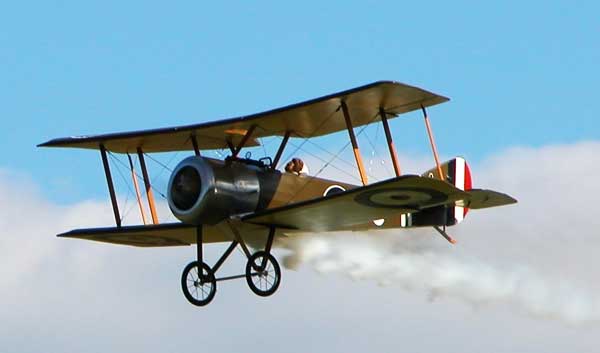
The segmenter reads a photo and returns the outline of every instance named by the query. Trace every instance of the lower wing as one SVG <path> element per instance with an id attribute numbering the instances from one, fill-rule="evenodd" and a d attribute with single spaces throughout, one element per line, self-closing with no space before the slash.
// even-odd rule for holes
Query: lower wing
<path id="1" fill-rule="evenodd" d="M 153 247 L 180 246 L 189 245 L 196 242 L 196 226 L 179 223 L 166 223 L 168 224 L 150 225 L 144 225 L 96 228 L 77 229 L 58 235 L 58 237 L 75 238 L 104 242 L 108 243 L 144 247 Z M 216 233 L 212 234 L 202 234 L 206 242 L 213 242 L 226 241 L 230 239 L 220 239 L 223 237 L 222 233 Z"/>

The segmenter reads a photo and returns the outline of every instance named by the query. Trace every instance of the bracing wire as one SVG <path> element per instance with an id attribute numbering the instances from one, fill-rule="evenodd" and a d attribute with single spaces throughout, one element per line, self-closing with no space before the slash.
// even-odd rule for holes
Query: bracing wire
<path id="1" fill-rule="evenodd" d="M 312 133 L 305 137 L 304 138 L 300 144 L 296 148 L 294 151 L 286 153 L 285 158 L 283 158 L 283 160 L 287 160 L 292 156 L 298 152 L 309 140 L 309 139 L 313 138 L 315 133 L 329 121 L 340 108 L 341 106 L 337 109 L 333 111 L 332 111 L 326 119 L 324 119 L 322 123 L 314 129 Z"/>
<path id="2" fill-rule="evenodd" d="M 154 183 L 164 172 L 166 169 L 172 173 L 173 169 L 168 166 L 172 163 L 175 159 L 183 150 L 182 148 L 190 141 L 191 137 L 190 135 L 181 145 L 177 152 L 173 154 L 167 163 L 165 164 L 158 160 L 148 153 L 144 153 L 144 155 L 157 164 L 162 167 L 158 173 L 150 178 L 151 185 L 154 185 Z M 167 199 L 164 193 L 160 191 L 153 187 L 157 192 L 163 199 Z"/>
<path id="3" fill-rule="evenodd" d="M 310 180 L 305 183 L 299 190 L 294 193 L 287 203 L 289 204 L 299 193 L 303 191 L 308 184 L 313 180 L 330 165 L 332 161 L 336 159 L 351 143 L 351 141 L 348 141 L 327 163 L 323 165 L 315 175 L 309 176 Z M 377 117 L 379 114 L 378 112 L 367 124 L 362 127 L 356 135 L 357 137 L 361 135 L 365 130 Z"/>
<path id="4" fill-rule="evenodd" d="M 369 136 L 366 130 L 364 135 L 373 150 L 374 153 L 376 157 L 383 161 L 383 158 L 380 156 L 379 151 L 377 147 L 372 141 Z M 383 164 L 387 174 L 391 176 L 392 172 L 386 163 L 381 163 Z M 377 137 L 379 130 L 379 125 L 377 125 L 376 135 L 374 140 L 378 142 Z"/>
<path id="5" fill-rule="evenodd" d="M 324 159 L 319 156 L 301 148 L 301 146 L 297 146 L 291 142 L 288 142 L 292 145 L 296 147 L 296 151 L 300 150 L 325 163 L 325 167 L 330 166 L 339 171 L 351 177 L 355 180 L 360 182 L 361 180 L 353 174 L 346 171 L 332 164 L 333 160 L 337 160 L 353 168 L 356 167 L 355 163 L 350 162 L 338 156 L 351 144 L 348 141 L 341 149 L 341 150 L 334 154 L 334 153 L 311 141 L 308 141 L 309 143 L 332 156 L 334 157 L 328 161 Z M 367 137 L 366 130 L 375 119 L 377 118 L 378 114 L 376 114 L 366 125 L 361 128 L 357 134 L 357 137 L 361 135 L 364 132 Z M 379 181 L 379 178 L 369 173 L 366 174 L 371 178 Z M 369 143 L 373 146 L 373 144 L 369 139 Z"/>
<path id="6" fill-rule="evenodd" d="M 329 115 L 313 132 L 313 133 L 304 138 L 302 142 L 298 145 L 291 142 L 287 142 L 296 148 L 291 152 L 286 153 L 286 157 L 282 160 L 287 160 L 299 151 L 302 151 L 318 159 L 323 162 L 326 162 L 326 166 L 331 166 L 335 169 L 342 172 L 347 175 L 351 176 L 354 180 L 361 181 L 356 176 L 331 164 L 336 159 L 355 169 L 356 165 L 338 156 L 350 145 L 350 142 L 343 146 L 341 151 L 339 151 L 336 155 L 326 149 L 310 140 L 316 131 L 317 131 L 329 121 L 339 109 L 339 107 Z M 327 153 L 330 155 L 334 156 L 331 160 L 327 162 L 323 159 L 315 154 L 313 154 L 302 148 L 307 142 Z M 357 136 L 361 135 L 365 129 L 380 115 L 377 112 L 372 119 L 364 126 L 358 132 Z M 372 179 L 379 180 L 376 176 L 366 173 Z"/>
<path id="7" fill-rule="evenodd" d="M 268 157 L 269 156 L 267 148 L 268 147 L 275 141 L 278 139 L 278 136 L 273 136 L 269 137 L 264 137 L 258 138 L 264 154 L 264 157 Z"/>
<path id="8" fill-rule="evenodd" d="M 355 175 L 351 173 L 332 164 L 331 163 L 331 167 L 339 171 L 357 181 L 360 182 L 360 179 Z M 325 159 L 316 154 L 315 154 L 303 149 L 298 149 L 309 155 L 319 160 L 324 163 L 328 163 L 329 162 Z M 297 147 L 297 145 L 292 142 L 288 142 L 291 146 Z M 329 153 L 335 158 L 335 154 L 330 152 Z M 351 166 L 354 168 L 354 165 Z"/>
<path id="9" fill-rule="evenodd" d="M 328 163 L 321 168 L 321 169 L 315 176 L 319 174 L 329 165 L 331 165 L 331 162 L 336 159 L 340 160 L 339 156 L 351 143 L 351 141 L 348 141 L 332 158 Z M 357 137 L 361 135 L 372 122 L 372 121 L 376 119 L 377 115 L 377 113 L 366 125 L 362 127 L 356 135 Z M 372 175 L 368 176 L 376 179 L 374 180 L 378 180 L 378 178 Z"/>
<path id="10" fill-rule="evenodd" d="M 285 160 L 296 153 L 301 150 L 325 163 L 316 174 L 309 177 L 314 179 L 323 172 L 326 168 L 331 167 L 349 176 L 355 180 L 359 180 L 356 176 L 332 164 L 335 159 L 347 165 L 354 167 L 354 164 L 340 157 L 340 156 L 350 145 L 349 141 L 335 154 L 317 144 L 310 140 L 317 131 L 329 121 L 339 109 L 333 111 L 314 130 L 314 132 L 303 138 L 302 142 L 296 144 L 290 141 L 289 143 L 296 148 L 292 151 L 287 153 Z M 148 153 L 143 154 L 162 168 L 159 173 L 151 178 L 153 182 L 160 177 L 165 170 L 174 171 L 169 166 L 182 150 L 178 150 L 169 160 L 166 164 L 158 160 Z M 302 149 L 307 142 L 332 156 L 329 161 L 315 154 Z M 134 194 L 128 182 L 121 170 L 116 168 L 127 186 L 129 192 L 127 193 L 124 207 L 126 207 L 130 194 Z M 259 138 L 264 154 L 267 155 L 266 146 L 274 141 L 275 137 L 269 139 Z M 358 131 L 357 136 L 360 136 L 371 123 L 378 117 L 377 113 L 369 122 Z M 109 151 L 111 158 L 127 169 L 131 169 L 126 164 Z M 152 185 L 151 188 L 166 200 L 165 194 Z M 375 152 L 377 153 L 376 147 L 367 134 L 365 134 L 369 143 Z M 126 211 L 121 220 L 129 213 L 133 206 Z M 300 192 L 304 189 L 304 187 L 295 193 L 290 201 Z M 372 179 L 379 180 L 376 176 L 368 174 Z M 135 177 L 142 178 L 133 170 Z M 217 155 L 222 156 L 222 152 L 216 151 Z M 188 144 L 189 138 L 182 145 Z M 376 133 L 379 134 L 379 127 Z M 305 184 L 306 186 L 310 181 Z M 266 139 L 267 143 L 264 143 Z"/>
<path id="11" fill-rule="evenodd" d="M 123 203 L 123 209 L 124 211 L 120 218 L 122 222 L 131 211 L 135 205 L 136 204 L 132 204 L 129 208 L 128 205 L 129 197 L 134 194 L 132 189 L 127 180 L 127 179 L 122 172 L 121 168 L 116 164 L 112 163 L 117 167 L 115 168 L 122 179 L 124 184 L 127 186 L 128 191 L 126 194 L 125 200 Z M 125 164 L 121 161 L 113 154 L 109 151 L 109 154 L 110 158 L 114 161 L 118 161 L 119 163 L 124 165 Z"/>
<path id="12" fill-rule="evenodd" d="M 144 155 L 154 162 L 159 165 L 165 169 L 170 171 L 172 172 L 173 170 L 169 167 L 155 158 L 150 154 L 144 152 Z M 152 179 L 154 179 L 153 177 Z"/>
<path id="13" fill-rule="evenodd" d="M 159 194 L 161 196 L 166 199 L 166 196 L 159 190 L 153 185 L 151 183 L 151 186 L 152 190 Z M 118 158 L 114 158 L 115 162 L 116 161 L 124 167 L 128 169 L 129 169 L 129 166 L 128 166 Z M 134 172 L 136 176 L 139 180 L 143 180 L 143 177 L 138 174 L 138 173 L 134 171 Z M 109 154 L 113 154 L 110 152 L 109 150 Z M 130 188 L 129 184 L 128 187 Z"/>
<path id="14" fill-rule="evenodd" d="M 151 160 L 158 164 L 162 167 L 158 173 L 152 177 L 151 178 L 151 184 L 155 181 L 163 174 L 165 170 L 168 170 L 169 172 L 173 172 L 173 169 L 168 166 L 172 163 L 175 158 L 181 153 L 181 151 L 177 151 L 169 160 L 166 164 L 168 165 L 166 165 L 156 159 L 149 154 L 144 153 L 144 155 L 148 156 Z"/>
<path id="15" fill-rule="evenodd" d="M 334 153 L 319 145 L 312 141 L 308 141 L 310 144 L 320 149 L 320 150 L 333 156 L 334 154 Z M 355 167 L 355 164 L 346 160 L 342 158 L 338 158 L 339 161 L 351 167 Z M 306 152 L 308 151 L 304 150 L 302 151 Z"/>
<path id="16" fill-rule="evenodd" d="M 221 150 L 213 150 L 212 152 L 219 158 L 224 159 L 225 154 L 225 150 L 223 149 L 219 149 Z"/>
<path id="17" fill-rule="evenodd" d="M 263 138 L 259 138 L 259 142 L 262 148 L 263 152 L 263 156 L 265 157 L 267 156 L 267 152 L 264 142 L 263 143 L 264 139 Z"/>

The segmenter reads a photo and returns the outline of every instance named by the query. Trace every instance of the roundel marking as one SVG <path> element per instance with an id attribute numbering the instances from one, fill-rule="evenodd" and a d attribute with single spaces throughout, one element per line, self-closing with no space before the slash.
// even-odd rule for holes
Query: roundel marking
<path id="1" fill-rule="evenodd" d="M 411 187 L 406 187 L 402 188 L 385 188 L 374 190 L 366 191 L 359 194 L 354 198 L 355 201 L 366 206 L 382 208 L 399 208 L 414 207 L 424 203 L 435 203 L 444 202 L 449 198 L 443 193 L 435 190 Z"/>
<path id="2" fill-rule="evenodd" d="M 385 219 L 377 219 L 372 221 L 375 225 L 379 227 L 383 226 L 384 222 L 385 224 Z"/>
<path id="3" fill-rule="evenodd" d="M 343 187 L 339 185 L 335 185 L 335 184 L 328 187 L 327 188 L 324 192 L 323 195 L 324 197 L 333 195 L 341 193 L 347 190 Z"/>

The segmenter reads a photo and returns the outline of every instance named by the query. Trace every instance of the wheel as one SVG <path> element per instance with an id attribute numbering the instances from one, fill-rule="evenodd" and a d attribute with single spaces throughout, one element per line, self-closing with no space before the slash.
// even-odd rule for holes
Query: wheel
<path id="1" fill-rule="evenodd" d="M 264 251 L 258 251 L 251 256 L 247 262 L 245 274 L 247 282 L 251 290 L 256 294 L 264 297 L 272 295 L 278 288 L 280 283 L 281 275 L 280 267 L 276 259 L 270 254 L 268 254 Z M 263 268 L 263 261 L 265 262 Z"/>
<path id="2" fill-rule="evenodd" d="M 191 304 L 198 306 L 204 306 L 211 302 L 216 293 L 216 281 L 212 269 L 205 263 L 199 263 L 198 260 L 190 263 L 184 268 L 181 279 L 181 284 L 184 295 Z"/>

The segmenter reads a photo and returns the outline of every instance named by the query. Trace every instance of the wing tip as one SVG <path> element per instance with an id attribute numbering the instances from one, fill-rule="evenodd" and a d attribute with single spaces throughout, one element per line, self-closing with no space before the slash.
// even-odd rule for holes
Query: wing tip
<path id="1" fill-rule="evenodd" d="M 473 189 L 466 192 L 473 198 L 469 202 L 468 207 L 472 209 L 480 209 L 494 207 L 498 207 L 505 206 L 518 203 L 518 200 L 510 195 L 492 190 L 484 189 Z"/>
<path id="2" fill-rule="evenodd" d="M 379 80 L 372 83 L 373 86 L 378 85 L 390 84 L 395 85 L 413 88 L 416 89 L 426 92 L 436 97 L 437 102 L 431 105 L 433 105 L 443 103 L 451 100 L 450 98 L 430 91 L 417 86 L 407 84 L 399 81 L 393 80 Z"/>
<path id="3" fill-rule="evenodd" d="M 69 143 L 74 142 L 72 138 L 68 138 L 64 137 L 62 138 L 58 138 L 52 139 L 42 143 L 36 145 L 36 147 L 67 147 Z"/>

